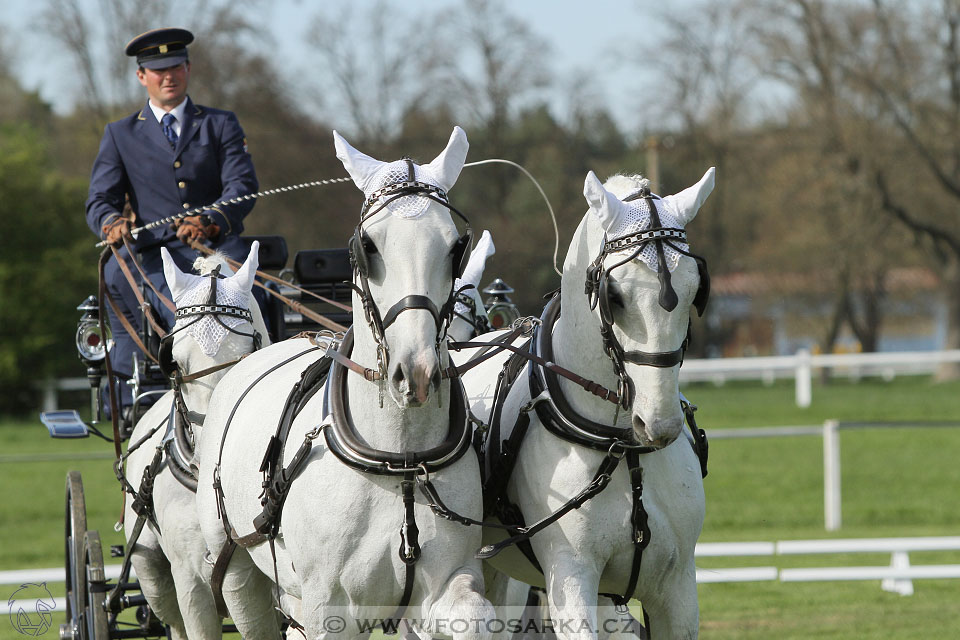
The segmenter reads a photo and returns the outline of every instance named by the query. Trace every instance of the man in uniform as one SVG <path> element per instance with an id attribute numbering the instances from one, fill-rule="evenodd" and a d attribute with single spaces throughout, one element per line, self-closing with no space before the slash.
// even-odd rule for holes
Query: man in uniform
<path id="1" fill-rule="evenodd" d="M 138 60 L 137 77 L 149 97 L 143 108 L 129 116 L 107 125 L 93 166 L 86 209 L 87 224 L 99 238 L 118 245 L 126 236 L 153 285 L 169 299 L 170 295 L 163 276 L 160 246 L 166 246 L 182 270 L 190 271 L 197 252 L 186 243 L 197 240 L 242 262 L 248 252 L 239 235 L 243 229 L 243 220 L 253 207 L 254 199 L 228 204 L 227 200 L 257 192 L 258 183 L 244 135 L 235 113 L 195 104 L 186 93 L 191 69 L 187 47 L 195 38 L 188 30 L 176 28 L 154 29 L 136 37 L 127 44 L 125 52 Z M 113 256 L 105 266 L 106 291 L 132 326 L 140 331 L 141 311 L 136 295 Z M 140 350 L 107 304 L 114 344 L 110 352 L 111 365 L 119 380 L 132 377 L 134 354 Z M 144 293 L 161 324 L 169 328 L 174 324 L 173 315 L 147 286 Z M 183 212 L 202 208 L 202 212 L 154 229 L 141 231 L 133 239 L 129 230 Z M 133 401 L 127 384 L 119 384 L 122 407 L 128 407 Z M 125 248 L 118 251 L 135 278 L 141 278 Z"/>

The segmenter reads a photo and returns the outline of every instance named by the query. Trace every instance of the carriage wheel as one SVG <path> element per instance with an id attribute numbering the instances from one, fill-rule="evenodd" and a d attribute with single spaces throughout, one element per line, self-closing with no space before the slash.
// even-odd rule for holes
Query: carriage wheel
<path id="1" fill-rule="evenodd" d="M 85 631 L 84 638 L 88 640 L 108 640 L 109 636 L 108 616 L 104 606 L 107 588 L 101 541 L 97 531 L 87 531 L 84 536 L 83 543 L 83 557 L 82 573 L 85 577 L 87 586 L 86 593 L 85 609 L 83 614 Z"/>
<path id="2" fill-rule="evenodd" d="M 66 599 L 66 623 L 61 630 L 61 637 L 72 638 L 79 640 L 82 636 L 80 616 L 86 602 L 86 577 L 81 571 L 81 560 L 83 553 L 84 537 L 87 530 L 85 502 L 81 475 L 79 471 L 71 471 L 67 474 L 66 487 L 65 520 L 65 577 Z"/>

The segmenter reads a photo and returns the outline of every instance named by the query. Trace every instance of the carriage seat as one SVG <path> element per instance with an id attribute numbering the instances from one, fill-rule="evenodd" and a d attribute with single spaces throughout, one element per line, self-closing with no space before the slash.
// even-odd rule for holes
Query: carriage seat
<path id="1" fill-rule="evenodd" d="M 350 304 L 352 290 L 349 284 L 352 278 L 352 270 L 349 260 L 348 248 L 301 250 L 295 255 L 293 267 L 293 282 L 298 286 L 316 294 L 343 304 Z M 318 331 L 324 328 L 315 322 L 281 304 L 277 308 L 272 318 L 279 339 L 285 339 L 304 331 Z M 305 305 L 310 309 L 344 326 L 352 325 L 352 314 L 301 292 L 291 287 L 280 286 L 280 293 Z"/>

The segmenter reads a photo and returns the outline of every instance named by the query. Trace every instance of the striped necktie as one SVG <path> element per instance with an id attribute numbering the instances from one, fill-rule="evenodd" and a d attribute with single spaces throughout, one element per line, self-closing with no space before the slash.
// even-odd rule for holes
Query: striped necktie
<path id="1" fill-rule="evenodd" d="M 171 148 L 175 148 L 178 140 L 178 136 L 174 128 L 174 125 L 177 121 L 175 116 L 169 112 L 163 115 L 161 122 L 163 131 L 170 144 Z"/>

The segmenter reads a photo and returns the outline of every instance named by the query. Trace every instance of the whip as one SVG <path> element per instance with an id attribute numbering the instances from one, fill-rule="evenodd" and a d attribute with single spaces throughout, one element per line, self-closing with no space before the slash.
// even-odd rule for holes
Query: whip
<path id="1" fill-rule="evenodd" d="M 248 200 L 256 199 L 264 196 L 293 191 L 305 188 L 352 181 L 349 177 L 325 179 L 266 190 L 219 201 L 212 204 L 198 207 L 155 221 L 131 230 L 131 234 L 136 234 L 142 231 L 149 230 L 166 225 L 183 218 L 201 214 L 203 212 L 219 205 L 234 204 Z M 106 240 L 96 243 L 95 248 L 107 246 Z"/>

